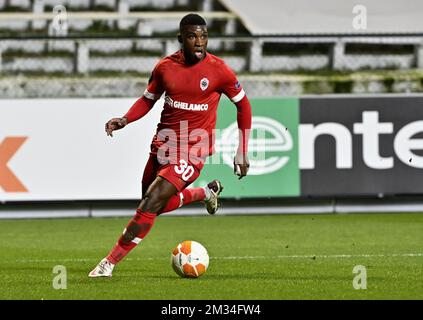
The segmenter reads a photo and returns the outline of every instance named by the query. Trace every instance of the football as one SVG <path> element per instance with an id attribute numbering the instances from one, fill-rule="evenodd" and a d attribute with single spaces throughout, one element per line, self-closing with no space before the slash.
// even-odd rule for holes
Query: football
<path id="1" fill-rule="evenodd" d="M 209 256 L 207 251 L 205 247 L 201 244 L 195 241 L 186 240 L 180 243 L 173 249 L 171 257 L 171 263 L 174 270 L 179 276 L 183 277 L 192 278 L 196 278 L 200 276 L 205 273 L 208 267 L 209 263 Z"/>

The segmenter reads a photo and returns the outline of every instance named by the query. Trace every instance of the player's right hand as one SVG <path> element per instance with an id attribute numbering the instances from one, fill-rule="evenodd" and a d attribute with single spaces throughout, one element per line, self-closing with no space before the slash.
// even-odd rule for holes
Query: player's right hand
<path id="1" fill-rule="evenodd" d="M 112 132 L 123 128 L 127 125 L 127 120 L 124 116 L 123 118 L 113 118 L 106 123 L 105 126 L 105 130 L 108 136 L 113 137 L 113 136 Z"/>

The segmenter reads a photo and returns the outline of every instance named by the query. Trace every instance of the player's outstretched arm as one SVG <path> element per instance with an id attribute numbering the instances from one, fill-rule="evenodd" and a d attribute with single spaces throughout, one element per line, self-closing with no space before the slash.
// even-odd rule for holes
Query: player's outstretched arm
<path id="1" fill-rule="evenodd" d="M 237 120 L 239 131 L 239 140 L 238 149 L 236 154 L 234 158 L 234 174 L 238 175 L 240 179 L 247 175 L 249 167 L 250 166 L 247 154 L 248 152 L 248 144 L 250 132 L 251 131 L 252 115 L 251 106 L 247 96 L 244 96 L 239 102 L 235 103 L 237 110 Z"/>

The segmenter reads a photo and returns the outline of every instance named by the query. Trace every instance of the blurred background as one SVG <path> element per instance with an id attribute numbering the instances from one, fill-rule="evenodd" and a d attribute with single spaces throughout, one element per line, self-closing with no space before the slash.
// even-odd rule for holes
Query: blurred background
<path id="1" fill-rule="evenodd" d="M 384 197 L 388 205 L 379 210 L 405 210 L 405 204 L 397 200 L 405 195 L 408 210 L 421 211 L 423 157 L 421 144 L 422 126 L 423 56 L 423 2 L 416 0 L 317 1 L 295 0 L 270 0 L 254 1 L 230 0 L 0 0 L 0 119 L 9 119 L 0 128 L 2 163 L 0 171 L 0 199 L 3 203 L 3 217 L 15 216 L 15 204 L 66 201 L 65 207 L 73 206 L 75 201 L 84 201 L 82 215 L 91 215 L 94 201 L 131 201 L 127 212 L 121 210 L 124 204 L 112 202 L 116 209 L 112 214 L 132 214 L 140 189 L 139 181 L 146 158 L 149 143 L 160 113 L 160 107 L 138 127 L 131 127 L 112 142 L 105 139 L 102 129 L 106 121 L 125 112 L 144 91 L 151 71 L 160 59 L 178 50 L 177 36 L 180 19 L 189 12 L 199 13 L 207 21 L 209 33 L 208 51 L 222 58 L 234 70 L 253 104 L 253 115 L 274 117 L 283 127 L 274 127 L 269 134 L 280 146 L 268 152 L 294 152 L 288 156 L 296 162 L 295 166 L 275 169 L 299 173 L 296 177 L 276 176 L 272 170 L 249 177 L 251 184 L 236 185 L 229 164 L 213 172 L 233 180 L 227 189 L 228 205 L 234 200 L 233 212 L 244 213 L 271 212 L 332 212 L 343 211 L 335 205 L 345 204 L 344 211 L 353 210 L 350 205 L 359 203 L 359 210 L 370 211 L 369 201 L 377 207 Z M 367 141 L 354 126 L 364 119 L 367 111 L 369 132 L 380 140 L 363 148 Z M 310 126 L 334 122 L 342 123 L 345 140 L 331 127 L 310 132 Z M 223 111 L 217 127 L 230 128 L 223 118 L 235 119 L 235 115 Z M 103 181 L 106 175 L 110 181 L 121 181 L 112 188 Z M 278 158 L 269 158 L 260 165 L 277 164 Z M 271 122 L 256 118 L 256 125 L 265 126 Z M 362 154 L 374 150 L 377 156 L 372 158 Z M 313 151 L 316 162 L 305 160 Z M 111 209 L 112 204 L 108 203 L 101 208 Z M 239 199 L 247 208 L 239 208 Z M 197 183 L 208 182 L 202 178 Z"/>
<path id="2" fill-rule="evenodd" d="M 250 96 L 261 97 L 332 93 L 406 93 L 423 91 L 423 66 L 422 19 L 423 5 L 421 1 L 409 0 L 404 2 L 375 0 L 362 2 L 342 1 L 271 0 L 247 2 L 240 0 L 0 0 L 0 97 L 5 98 L 66 97 L 134 97 L 143 92 L 149 73 L 160 58 L 179 49 L 176 39 L 180 17 L 189 12 L 200 12 L 207 21 L 210 34 L 209 51 L 223 58 L 236 72 Z"/>

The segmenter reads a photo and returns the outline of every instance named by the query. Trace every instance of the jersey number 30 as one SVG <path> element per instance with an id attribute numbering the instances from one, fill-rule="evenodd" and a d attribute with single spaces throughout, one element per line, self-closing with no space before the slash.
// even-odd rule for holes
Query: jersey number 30
<path id="1" fill-rule="evenodd" d="M 185 161 L 186 160 L 181 159 L 180 161 L 179 159 L 179 166 L 177 165 L 174 166 L 174 169 L 177 174 L 181 176 L 184 181 L 188 181 L 194 173 L 194 168 Z"/>

